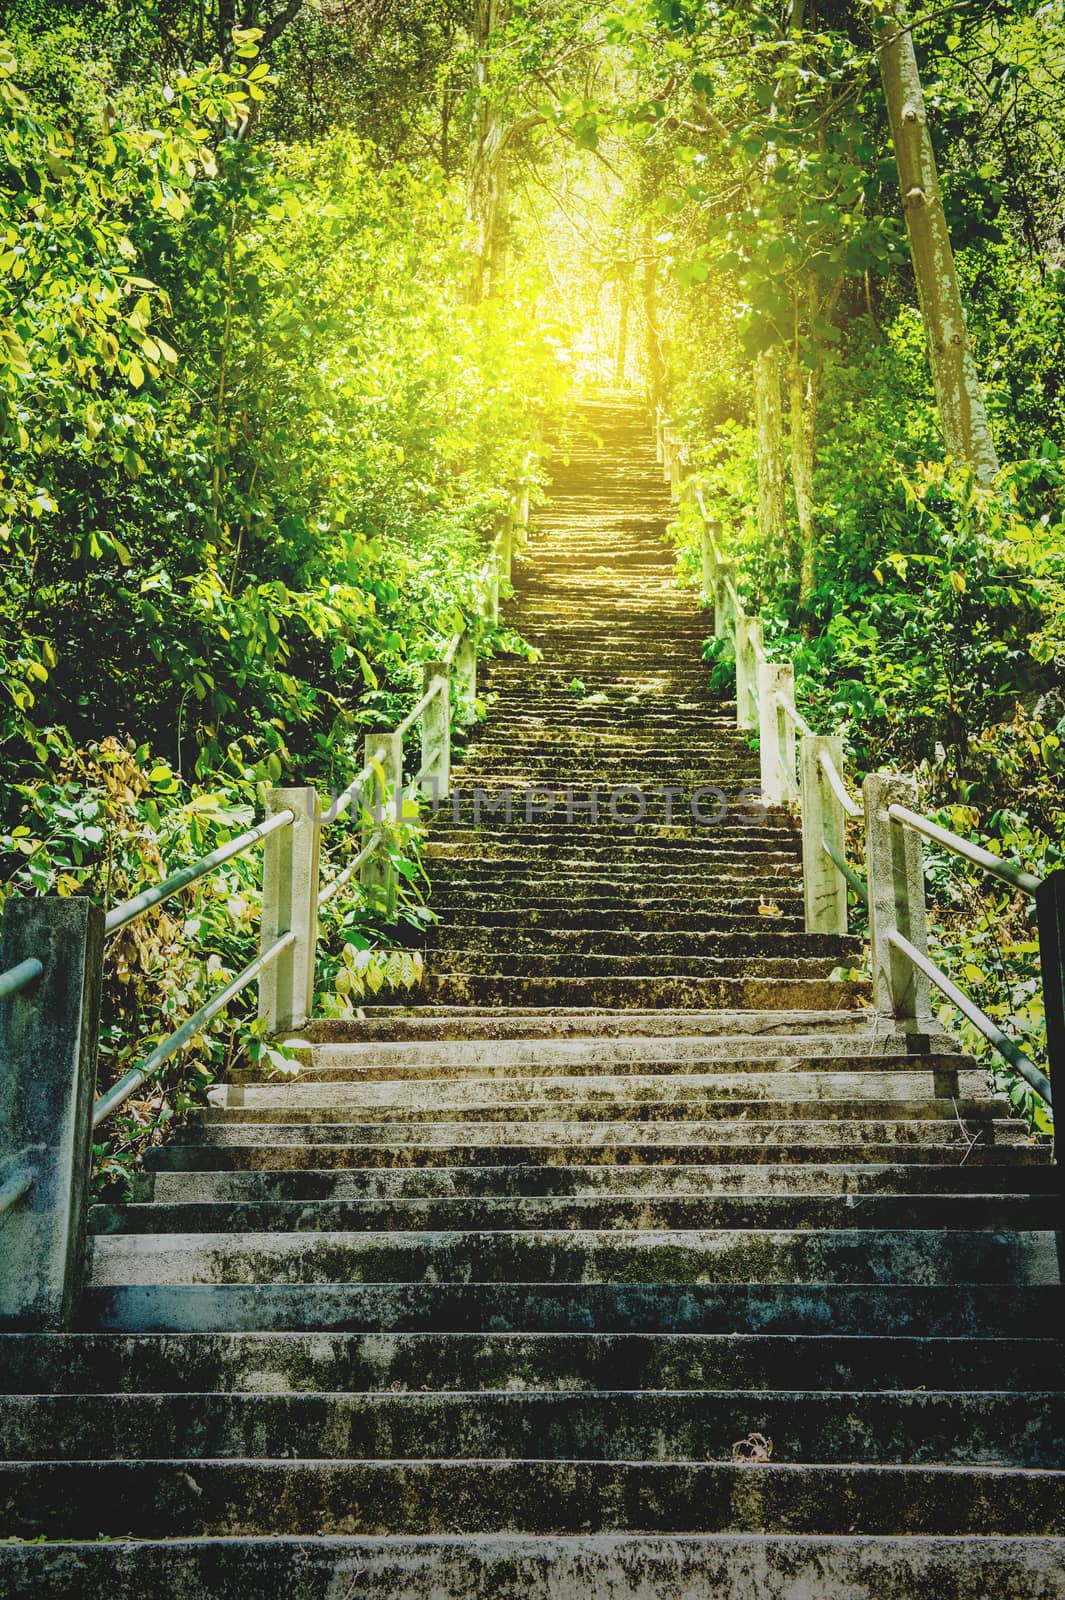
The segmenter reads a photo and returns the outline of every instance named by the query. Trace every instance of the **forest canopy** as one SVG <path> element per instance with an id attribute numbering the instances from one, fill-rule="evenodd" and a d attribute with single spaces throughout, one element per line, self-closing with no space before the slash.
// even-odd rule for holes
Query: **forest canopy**
<path id="1" fill-rule="evenodd" d="M 640 392 L 671 415 L 771 645 L 792 655 L 821 730 L 843 732 L 860 765 L 917 768 L 931 806 L 1038 865 L 1060 860 L 1065 645 L 1065 0 L 966 0 L 948 7 L 869 0 L 734 5 L 713 0 L 142 0 L 10 0 L 0 6 L 0 808 L 9 856 L 3 892 L 110 892 L 182 843 L 225 834 L 277 781 L 345 782 L 358 766 L 362 732 L 410 701 L 425 661 L 476 603 L 475 578 L 507 491 L 564 446 L 574 397 L 587 382 Z M 691 503 L 675 523 L 679 581 L 695 584 L 698 535 Z M 1034 1028 L 1032 987 L 1001 972 L 998 1011 Z M 730 669 L 709 650 L 717 683 Z"/>

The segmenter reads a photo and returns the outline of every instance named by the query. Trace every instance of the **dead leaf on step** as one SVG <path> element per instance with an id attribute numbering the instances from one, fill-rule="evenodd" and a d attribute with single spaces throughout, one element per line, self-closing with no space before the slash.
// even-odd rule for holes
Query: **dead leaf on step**
<path id="1" fill-rule="evenodd" d="M 732 1444 L 732 1458 L 734 1462 L 767 1462 L 772 1455 L 773 1445 L 771 1439 L 759 1432 L 753 1432 Z"/>
<path id="2" fill-rule="evenodd" d="M 776 903 L 761 901 L 758 908 L 758 915 L 770 918 L 780 918 L 783 914 L 781 909 Z"/>

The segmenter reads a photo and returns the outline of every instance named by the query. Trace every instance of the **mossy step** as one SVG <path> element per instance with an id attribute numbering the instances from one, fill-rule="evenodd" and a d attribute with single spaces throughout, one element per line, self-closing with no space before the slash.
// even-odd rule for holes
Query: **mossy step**
<path id="1" fill-rule="evenodd" d="M 711 1594 L 734 1600 L 795 1600 L 800 1593 L 828 1600 L 873 1596 L 885 1600 L 1065 1600 L 1065 1540 L 1038 1537 L 802 1536 L 728 1534 L 669 1537 L 642 1535 L 581 1535 L 559 1538 L 512 1535 L 482 1536 L 238 1538 L 0 1546 L 0 1585 L 9 1584 L 8 1593 L 43 1600 L 73 1600 L 88 1593 L 108 1595 L 109 1600 L 143 1600 L 147 1591 L 195 1600 L 256 1596 L 258 1600 L 333 1600 L 350 1595 L 375 1600 L 519 1600 L 548 1593 L 585 1600 L 699 1600 Z"/>
<path id="2" fill-rule="evenodd" d="M 836 1335 L 869 1338 L 1040 1338 L 1065 1324 L 1065 1296 L 1060 1285 L 977 1285 L 735 1283 L 530 1283 L 513 1280 L 505 1283 L 352 1283 L 128 1284 L 86 1289 L 81 1302 L 81 1326 L 98 1330 L 211 1332 L 300 1330 L 317 1334 L 414 1332 L 437 1335 L 445 1331 L 484 1333 L 588 1333 L 822 1337 Z"/>
<path id="3" fill-rule="evenodd" d="M 93 1243 L 90 1283 L 94 1286 L 166 1284 L 416 1282 L 506 1282 L 511 1281 L 699 1283 L 877 1283 L 1026 1286 L 1059 1284 L 1055 1235 L 1051 1231 L 997 1232 L 992 1230 L 848 1229 L 554 1230 L 423 1232 L 275 1232 L 101 1235 Z"/>
<path id="4" fill-rule="evenodd" d="M 646 1389 L 595 1393 L 457 1392 L 362 1394 L 325 1393 L 38 1395 L 0 1397 L 0 1425 L 8 1461 L 217 1459 L 462 1460 L 504 1459 L 630 1462 L 731 1461 L 733 1443 L 755 1431 L 772 1441 L 772 1461 L 790 1464 L 945 1464 L 1037 1469 L 1058 1467 L 1065 1449 L 1065 1390 L 1036 1390 L 1013 1394 L 933 1389 L 907 1393 L 793 1391 L 782 1395 L 746 1390 L 705 1392 Z"/>
<path id="5" fill-rule="evenodd" d="M 459 1532 L 732 1531 L 832 1533 L 1003 1533 L 1060 1536 L 1065 1530 L 1065 1473 L 995 1468 L 678 1463 L 546 1462 L 523 1460 L 467 1462 L 183 1461 L 11 1463 L 0 1465 L 0 1523 L 9 1537 L 148 1537 L 202 1535 Z"/>
<path id="6" fill-rule="evenodd" d="M 617 978 L 483 978 L 444 974 L 438 977 L 429 972 L 422 989 L 430 1003 L 491 1006 L 524 1005 L 563 1006 L 606 1006 L 615 1008 L 676 1007 L 826 1008 L 868 1005 L 870 990 L 865 983 L 833 983 L 818 979 L 783 979 Z"/>
<path id="7" fill-rule="evenodd" d="M 887 1196 L 927 1196 L 959 1198 L 1020 1195 L 1054 1196 L 1057 1176 L 1048 1158 L 1044 1165 L 1010 1162 L 1007 1148 L 996 1165 L 932 1166 L 899 1162 L 892 1165 L 807 1163 L 797 1168 L 766 1165 L 619 1167 L 590 1166 L 554 1167 L 531 1166 L 406 1169 L 357 1168 L 349 1169 L 170 1171 L 161 1166 L 137 1178 L 136 1198 L 161 1202 L 222 1201 L 300 1201 L 374 1199 L 384 1200 L 524 1197 L 644 1197 L 753 1195 L 761 1197 L 844 1196 L 854 1201 Z"/>
<path id="8" fill-rule="evenodd" d="M 944 1124 L 901 1123 L 858 1128 L 849 1134 L 838 1124 L 771 1125 L 756 1129 L 752 1141 L 715 1142 L 706 1128 L 701 1139 L 670 1141 L 664 1128 L 651 1140 L 615 1127 L 612 1138 L 598 1142 L 562 1143 L 543 1138 L 541 1128 L 529 1127 L 525 1139 L 488 1143 L 483 1128 L 467 1129 L 464 1141 L 401 1142 L 376 1137 L 373 1143 L 360 1143 L 363 1127 L 259 1125 L 188 1127 L 171 1141 L 146 1152 L 145 1164 L 150 1172 L 220 1171 L 282 1171 L 368 1169 L 381 1172 L 458 1171 L 472 1167 L 501 1169 L 545 1163 L 562 1170 L 597 1166 L 612 1172 L 704 1164 L 725 1168 L 750 1165 L 783 1168 L 811 1163 L 886 1166 L 903 1159 L 908 1166 L 966 1165 L 971 1172 L 1006 1159 L 1035 1167 L 1047 1162 L 1046 1149 L 1028 1144 L 1015 1122 L 974 1129 L 976 1143 Z"/>
<path id="9" fill-rule="evenodd" d="M 822 1391 L 948 1388 L 1013 1392 L 1060 1384 L 1065 1343 L 1045 1337 L 1013 1338 L 696 1333 L 267 1333 L 0 1335 L 0 1379 L 4 1393 L 132 1395 L 191 1392 L 263 1394 L 420 1392 L 430 1372 L 439 1391 L 593 1392 L 604 1389 Z"/>
<path id="10" fill-rule="evenodd" d="M 657 1196 L 649 1194 L 588 1197 L 544 1196 L 409 1198 L 357 1198 L 218 1200 L 155 1197 L 151 1202 L 93 1206 L 89 1213 L 89 1233 L 97 1236 L 256 1233 L 426 1232 L 655 1230 L 845 1229 L 1034 1232 L 1053 1230 L 1057 1216 L 1053 1196 L 985 1195 L 976 1192 L 962 1195 L 799 1195 Z"/>

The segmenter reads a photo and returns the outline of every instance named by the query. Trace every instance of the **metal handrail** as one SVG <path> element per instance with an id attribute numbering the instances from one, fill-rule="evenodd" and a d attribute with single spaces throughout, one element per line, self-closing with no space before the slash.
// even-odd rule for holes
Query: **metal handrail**
<path id="1" fill-rule="evenodd" d="M 844 857 L 828 840 L 822 838 L 822 849 L 837 868 L 854 892 L 868 905 L 869 899 L 868 886 L 865 880 L 849 866 Z"/>
<path id="2" fill-rule="evenodd" d="M 347 866 L 324 886 L 317 898 L 317 904 L 319 908 L 328 903 L 344 884 L 348 882 L 355 872 L 377 849 L 382 842 L 383 834 L 379 831 L 374 833 L 362 849 Z"/>
<path id="3" fill-rule="evenodd" d="M 373 766 L 382 762 L 386 753 L 382 747 L 373 753 L 372 757 L 341 794 L 334 801 L 328 821 L 335 821 L 347 810 L 362 788 L 373 776 Z"/>
<path id="4" fill-rule="evenodd" d="M 20 962 L 0 975 L 0 1000 L 7 999 L 38 980 L 43 972 L 43 963 L 34 956 Z"/>
<path id="5" fill-rule="evenodd" d="M 442 676 L 438 676 L 424 694 L 394 731 L 398 735 L 402 736 L 406 734 L 432 702 L 442 691 L 446 686 L 446 679 Z"/>
<path id="6" fill-rule="evenodd" d="M 127 1072 L 93 1106 L 92 1129 L 97 1127 L 123 1105 L 149 1077 L 153 1076 L 168 1060 L 183 1048 L 250 983 L 255 979 L 286 949 L 295 942 L 296 933 L 291 929 L 279 938 L 269 950 L 262 952 L 179 1028 L 156 1046 L 140 1066 Z"/>
<path id="7" fill-rule="evenodd" d="M 796 727 L 805 735 L 814 736 L 814 730 L 793 704 L 781 694 L 774 697 L 778 707 L 783 710 Z"/>
<path id="8" fill-rule="evenodd" d="M 178 871 L 152 888 L 142 892 L 108 912 L 105 919 L 105 934 L 114 933 L 155 906 L 162 903 L 227 861 L 241 854 L 271 834 L 295 821 L 295 812 L 286 808 L 223 846 Z"/>
<path id="9" fill-rule="evenodd" d="M 24 1169 L 7 1180 L 0 1187 L 0 1218 L 13 1207 L 31 1188 L 35 1180 L 36 1174 L 32 1169 Z"/>
<path id="10" fill-rule="evenodd" d="M 822 749 L 819 758 L 819 764 L 836 796 L 847 815 L 855 818 L 861 816 L 863 808 L 849 793 L 842 777 L 826 750 Z"/>
<path id="11" fill-rule="evenodd" d="M 925 955 L 914 947 L 905 937 L 893 930 L 889 935 L 889 942 L 929 979 L 983 1035 L 1009 1064 L 1049 1106 L 1053 1105 L 1051 1084 L 1049 1080 L 971 999 Z"/>
<path id="12" fill-rule="evenodd" d="M 1041 880 L 1013 862 L 1005 861 L 979 846 L 966 840 L 904 806 L 893 804 L 888 807 L 888 816 L 896 823 L 906 826 L 936 842 L 1014 888 L 1032 897 L 1036 895 L 1042 884 Z"/>

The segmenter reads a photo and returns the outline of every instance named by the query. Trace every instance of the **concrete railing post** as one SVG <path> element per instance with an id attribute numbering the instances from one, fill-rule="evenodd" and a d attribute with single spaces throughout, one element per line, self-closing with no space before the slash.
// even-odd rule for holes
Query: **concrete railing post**
<path id="1" fill-rule="evenodd" d="M 795 775 L 795 731 L 793 721 L 785 714 L 781 701 L 794 705 L 794 670 L 791 663 L 760 663 L 758 675 L 761 788 L 765 804 L 782 805 L 797 797 L 797 785 Z"/>
<path id="2" fill-rule="evenodd" d="M 258 1013 L 272 1033 L 302 1027 L 313 1013 L 315 964 L 318 932 L 319 855 L 321 830 L 319 797 L 313 786 L 270 790 L 266 798 L 267 817 L 287 808 L 295 813 L 295 821 L 267 837 L 264 848 L 263 887 L 260 949 L 266 951 L 285 933 L 293 931 L 297 938 L 262 974 L 259 981 Z"/>
<path id="3" fill-rule="evenodd" d="M 719 525 L 705 519 L 702 524 L 700 546 L 702 591 L 704 603 L 709 604 L 714 601 L 716 590 L 717 559 L 715 553 L 715 538 Z"/>
<path id="4" fill-rule="evenodd" d="M 420 721 L 421 762 L 419 776 L 419 789 L 423 796 L 435 803 L 448 797 L 450 790 L 450 739 L 451 727 L 450 666 L 443 662 L 425 662 L 423 670 L 423 689 L 426 693 L 437 685 L 441 685 L 423 712 Z"/>
<path id="5" fill-rule="evenodd" d="M 59 1330 L 70 1322 L 83 1284 L 104 935 L 104 911 L 82 898 L 12 898 L 4 905 L 0 971 L 35 957 L 44 965 L 42 975 L 29 987 L 0 1004 L 0 1183 L 33 1180 L 0 1221 L 0 1327 Z"/>
<path id="6" fill-rule="evenodd" d="M 735 648 L 737 608 L 733 597 L 738 570 L 733 562 L 723 561 L 717 564 L 714 580 L 714 637 L 731 643 Z"/>
<path id="7" fill-rule="evenodd" d="M 363 823 L 363 845 L 367 844 L 375 833 L 381 829 L 387 836 L 388 827 L 402 819 L 403 759 L 402 736 L 396 733 L 370 733 L 364 740 L 364 762 L 370 762 L 379 751 L 380 774 L 375 770 L 370 781 L 370 791 Z M 386 837 L 362 865 L 360 877 L 361 885 L 383 910 L 389 923 L 395 919 L 397 900 L 397 882 Z"/>
<path id="8" fill-rule="evenodd" d="M 737 615 L 735 624 L 736 700 L 736 713 L 737 727 L 744 730 L 754 730 L 758 724 L 758 669 L 763 640 L 763 620 L 743 614 Z"/>
<path id="9" fill-rule="evenodd" d="M 468 626 L 460 637 L 452 662 L 452 679 L 454 683 L 459 717 L 464 723 L 474 720 L 477 689 L 477 656 L 476 641 Z"/>
<path id="10" fill-rule="evenodd" d="M 870 943 L 875 1006 L 882 1014 L 926 1028 L 931 1016 L 929 980 L 889 940 L 896 931 L 922 954 L 928 954 L 922 844 L 918 834 L 890 820 L 887 809 L 894 803 L 915 810 L 919 809 L 917 786 L 912 779 L 881 774 L 868 774 L 863 785 L 866 824 Z"/>
<path id="11" fill-rule="evenodd" d="M 508 511 L 497 519 L 497 558 L 496 565 L 499 580 L 511 581 L 515 537 L 514 532 L 515 519 L 512 511 Z"/>
<path id="12" fill-rule="evenodd" d="M 844 878 L 824 849 L 825 841 L 841 856 L 845 855 L 845 815 L 843 806 L 828 780 L 821 761 L 825 754 L 841 774 L 843 770 L 843 741 L 835 736 L 806 735 L 801 739 L 799 752 L 805 928 L 808 933 L 842 935 L 847 933 L 847 887 Z"/>
<path id="13" fill-rule="evenodd" d="M 656 460 L 661 466 L 664 459 L 664 414 L 663 409 L 659 404 L 655 409 L 655 442 Z"/>

